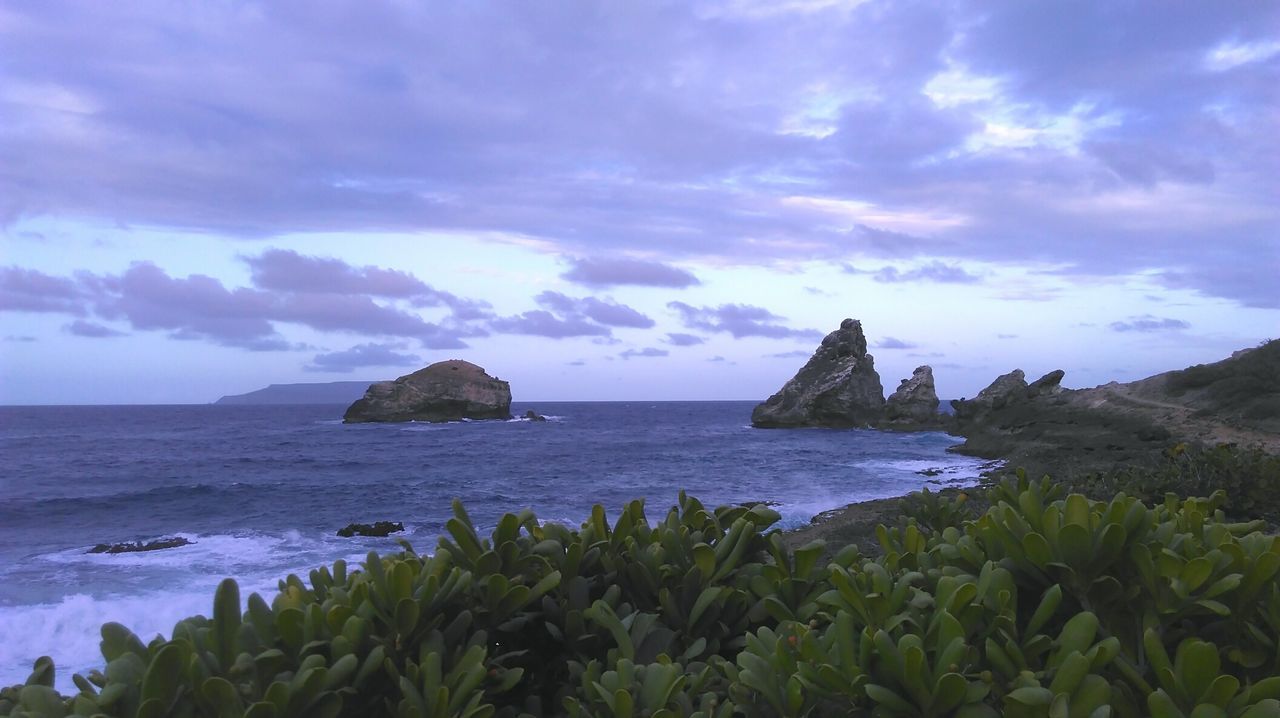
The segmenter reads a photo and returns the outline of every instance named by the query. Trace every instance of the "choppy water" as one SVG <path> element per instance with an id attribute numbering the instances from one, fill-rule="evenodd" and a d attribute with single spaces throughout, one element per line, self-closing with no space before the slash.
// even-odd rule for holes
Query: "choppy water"
<path id="1" fill-rule="evenodd" d="M 397 550 L 394 539 L 337 538 L 334 531 L 352 521 L 402 520 L 406 538 L 420 550 L 430 550 L 450 513 L 450 499 L 461 497 L 478 527 L 492 527 L 503 512 L 530 507 L 543 519 L 579 524 L 596 502 L 612 512 L 633 498 L 646 498 L 651 518 L 663 515 L 682 488 L 711 505 L 750 500 L 776 501 L 787 525 L 800 525 L 822 510 L 861 500 L 902 494 L 926 484 L 923 468 L 944 468 L 948 479 L 977 477 L 979 461 L 945 452 L 957 440 L 941 433 L 899 434 L 860 430 L 756 430 L 749 427 L 750 402 L 546 403 L 533 406 L 551 420 L 438 424 L 342 425 L 341 406 L 279 406 L 0 407 L 0 637 L 0 686 L 24 680 L 35 657 L 52 654 L 59 667 L 59 687 L 69 689 L 71 673 L 100 665 L 98 628 L 104 621 L 121 621 L 147 640 L 187 616 L 210 611 L 213 587 L 226 575 L 239 579 L 243 594 L 273 591 L 278 578 L 342 558 L 357 562 L 370 550 Z M 92 545 L 177 535 L 193 544 L 163 551 L 113 555 L 85 553 Z M 532 405 L 515 405 L 517 416 Z"/>

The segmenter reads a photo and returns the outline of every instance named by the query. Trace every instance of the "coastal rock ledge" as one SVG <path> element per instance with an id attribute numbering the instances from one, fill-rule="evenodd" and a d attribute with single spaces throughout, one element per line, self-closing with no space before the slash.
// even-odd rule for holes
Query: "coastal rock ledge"
<path id="1" fill-rule="evenodd" d="M 846 317 L 838 329 L 826 336 L 814 354 L 798 373 L 775 394 L 752 411 L 752 424 L 758 428 L 771 428 L 810 426 L 843 428 L 875 425 L 883 416 L 885 400 L 881 379 L 875 370 L 873 356 L 867 353 L 867 344 L 860 322 Z"/>
<path id="2" fill-rule="evenodd" d="M 440 422 L 468 419 L 510 419 L 511 394 L 509 384 L 487 374 L 484 369 L 467 361 L 455 359 L 439 362 L 392 381 L 371 384 L 363 397 L 352 404 L 344 415 L 344 423 L 425 421 Z"/>

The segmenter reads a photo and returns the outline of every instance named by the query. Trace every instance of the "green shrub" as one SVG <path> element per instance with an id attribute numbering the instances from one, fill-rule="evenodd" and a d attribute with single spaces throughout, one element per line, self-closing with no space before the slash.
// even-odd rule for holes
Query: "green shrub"
<path id="1" fill-rule="evenodd" d="M 489 538 L 480 538 L 460 505 L 433 555 L 370 555 L 360 572 L 342 564 L 285 579 L 271 603 L 254 594 L 242 613 L 236 583 L 224 580 L 214 597 L 212 616 L 180 621 L 169 638 L 145 644 L 117 623 L 103 626 L 103 670 L 76 677 L 77 694 L 63 697 L 53 690 L 54 666 L 40 658 L 27 684 L 0 690 L 0 715 L 19 716 L 525 716 L 1000 716 L 1275 716 L 1280 709 L 1280 539 L 1225 518 L 1221 491 L 1204 500 L 1169 497 L 1152 506 L 1124 494 L 1099 502 L 1023 476 L 991 491 L 987 512 L 967 521 L 951 498 L 921 496 L 906 504 L 925 511 L 878 532 L 885 554 L 869 561 L 849 547 L 821 566 L 819 543 L 789 550 L 772 527 L 779 515 L 764 506 L 707 508 L 684 494 L 662 521 L 650 523 L 640 502 L 629 503 L 611 524 L 599 506 L 579 529 L 539 523 L 530 512 L 504 516 Z"/>
<path id="2" fill-rule="evenodd" d="M 1240 518 L 1262 518 L 1274 523 L 1280 522 L 1280 457 L 1257 448 L 1243 449 L 1230 443 L 1209 448 L 1195 447 L 1179 444 L 1165 452 L 1161 461 L 1152 467 L 1130 467 L 1088 477 L 1079 483 L 1079 490 L 1093 496 L 1109 496 L 1123 490 L 1145 501 L 1160 501 L 1169 493 L 1185 496 L 1207 496 L 1218 490 L 1224 491 L 1226 498 L 1222 507 L 1228 515 Z"/>

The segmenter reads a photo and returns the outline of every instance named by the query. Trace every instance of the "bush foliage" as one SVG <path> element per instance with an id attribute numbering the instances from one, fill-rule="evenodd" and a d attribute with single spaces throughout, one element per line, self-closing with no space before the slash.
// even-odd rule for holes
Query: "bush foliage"
<path id="1" fill-rule="evenodd" d="M 504 516 L 489 538 L 481 538 L 460 505 L 433 554 L 370 555 L 359 572 L 342 564 L 285 579 L 271 604 L 255 593 L 242 613 L 236 583 L 227 579 L 215 594 L 211 618 L 194 616 L 147 644 L 116 623 L 102 627 L 103 670 L 74 678 L 79 693 L 64 697 L 53 690 L 54 666 L 40 658 L 27 684 L 0 690 L 0 716 L 385 716 L 430 718 L 497 716 L 988 716 L 1226 716 L 1246 718 L 1280 715 L 1280 539 L 1261 534 L 1256 523 L 1229 523 L 1221 510 L 1224 495 L 1146 504 L 1123 494 L 1101 502 L 1023 477 L 992 491 L 990 508 L 974 519 L 935 496 L 916 501 L 927 516 L 878 530 L 884 555 L 871 561 L 849 547 L 821 566 L 819 544 L 789 550 L 772 526 L 779 516 L 765 506 L 708 508 L 686 495 L 656 523 L 633 501 L 611 522 L 599 506 L 578 530 L 540 522 L 529 512 Z"/>
<path id="2" fill-rule="evenodd" d="M 1079 484 L 1079 489 L 1090 496 L 1110 496 L 1120 491 L 1126 491 L 1144 501 L 1160 501 L 1169 493 L 1185 496 L 1205 496 L 1221 489 L 1225 495 L 1222 507 L 1228 516 L 1266 519 L 1273 524 L 1280 523 L 1280 457 L 1257 448 L 1244 449 L 1230 444 L 1223 444 L 1212 447 L 1201 447 L 1178 444 L 1163 453 L 1162 460 L 1152 467 L 1129 467 L 1089 477 Z"/>

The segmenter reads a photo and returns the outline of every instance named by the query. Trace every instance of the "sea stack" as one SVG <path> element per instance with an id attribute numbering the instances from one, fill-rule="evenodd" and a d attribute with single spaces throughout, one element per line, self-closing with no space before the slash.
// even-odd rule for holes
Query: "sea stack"
<path id="1" fill-rule="evenodd" d="M 848 428 L 874 425 L 882 419 L 885 402 L 880 378 L 874 368 L 874 357 L 867 353 L 867 345 L 860 322 L 847 317 L 837 329 L 826 336 L 814 354 L 798 373 L 775 394 L 754 409 L 751 421 L 755 427 L 770 428 L 811 426 Z"/>
<path id="2" fill-rule="evenodd" d="M 511 392 L 508 382 L 489 376 L 484 369 L 467 361 L 455 359 L 439 362 L 393 381 L 373 383 L 366 391 L 364 397 L 354 402 L 344 414 L 344 423 L 425 421 L 442 422 L 466 419 L 510 419 Z"/>
<path id="3" fill-rule="evenodd" d="M 910 378 L 902 380 L 899 386 L 887 400 L 885 405 L 884 424 L 889 427 L 920 427 L 938 424 L 940 418 L 938 412 L 939 400 L 937 396 L 932 369 L 927 364 L 916 368 Z"/>

